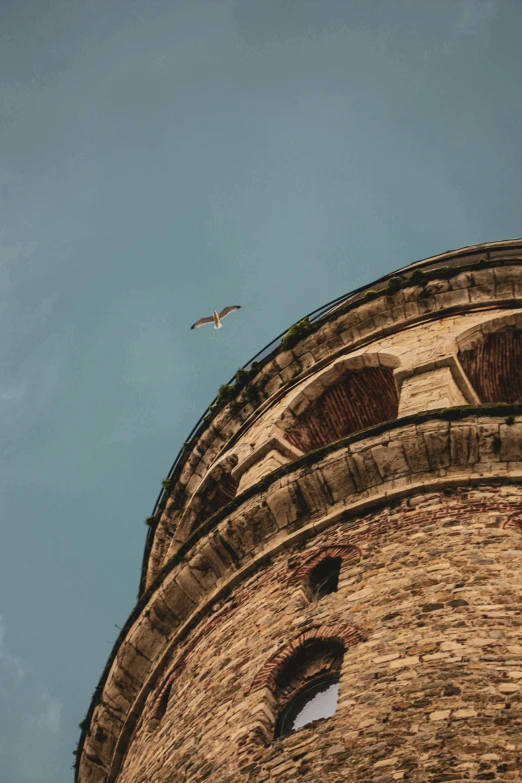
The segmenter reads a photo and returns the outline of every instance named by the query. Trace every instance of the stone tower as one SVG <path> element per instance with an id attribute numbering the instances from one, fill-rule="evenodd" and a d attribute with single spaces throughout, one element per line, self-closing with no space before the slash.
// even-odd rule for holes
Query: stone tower
<path id="1" fill-rule="evenodd" d="M 522 239 L 469 247 L 426 259 L 332 304 L 300 323 L 221 392 L 179 455 L 150 519 L 138 602 L 116 642 L 83 725 L 76 763 L 76 783 L 277 783 L 522 780 Z"/>

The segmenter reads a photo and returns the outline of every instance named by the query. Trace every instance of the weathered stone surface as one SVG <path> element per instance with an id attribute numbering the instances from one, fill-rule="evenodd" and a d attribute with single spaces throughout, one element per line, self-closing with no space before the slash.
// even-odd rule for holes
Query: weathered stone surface
<path id="1" fill-rule="evenodd" d="M 409 499 L 360 517 L 355 523 L 342 522 L 311 539 L 298 554 L 303 561 L 319 548 L 344 540 L 355 541 L 363 554 L 362 560 L 348 565 L 336 593 L 304 606 L 294 604 L 291 593 L 299 588 L 282 579 L 288 554 L 283 552 L 235 588 L 223 605 L 232 610 L 212 626 L 212 615 L 201 623 L 199 641 L 190 650 L 184 669 L 175 680 L 166 712 L 152 735 L 147 729 L 155 692 L 148 697 L 118 777 L 119 783 L 140 783 L 169 780 L 203 781 L 210 767 L 213 780 L 231 783 L 241 775 L 255 783 L 334 780 L 375 781 L 372 769 L 387 770 L 393 775 L 408 769 L 408 781 L 432 781 L 474 758 L 472 769 L 478 771 L 481 757 L 491 756 L 491 763 L 512 765 L 512 773 L 502 772 L 501 780 L 516 781 L 522 716 L 518 675 L 522 673 L 522 605 L 519 601 L 520 558 L 509 553 L 518 546 L 520 533 L 513 528 L 488 543 L 494 530 L 488 526 L 492 514 L 497 518 L 522 505 L 522 488 L 517 485 L 491 488 L 462 488 L 433 494 L 427 503 L 409 504 Z M 270 657 L 304 625 L 324 626 L 348 621 L 364 631 L 367 639 L 346 650 L 342 664 L 339 703 L 334 717 L 305 727 L 286 738 L 259 745 L 248 740 L 248 727 L 274 725 L 268 691 L 251 691 L 251 683 Z M 481 550 L 487 549 L 488 559 L 502 574 L 501 582 L 485 578 Z M 514 608 L 493 622 L 484 615 L 483 606 L 500 604 Z M 420 747 L 423 751 L 423 765 L 410 766 Z M 434 743 L 434 732 L 445 730 L 448 734 Z M 190 638 L 178 647 L 178 654 L 190 644 Z M 454 608 L 455 601 L 466 601 L 466 606 Z M 470 747 L 478 748 L 479 756 L 470 754 Z M 425 606 L 437 607 L 424 613 Z"/>
<path id="2" fill-rule="evenodd" d="M 238 783 L 345 783 L 429 782 L 490 780 L 519 781 L 522 739 L 522 417 L 518 408 L 509 413 L 477 408 L 469 415 L 437 412 L 476 401 L 486 389 L 488 402 L 514 402 L 518 387 L 510 362 L 522 323 L 522 266 L 522 242 L 480 246 L 430 260 L 433 267 L 474 261 L 504 248 L 510 260 L 439 278 L 365 301 L 335 316 L 288 351 L 276 351 L 254 377 L 263 408 L 242 397 L 219 412 L 192 443 L 177 481 L 185 493 L 173 494 L 154 532 L 144 585 L 153 585 L 137 606 L 99 691 L 81 750 L 78 783 Z M 278 711 L 305 678 L 327 671 L 340 674 L 339 700 L 335 714 L 279 739 L 273 738 Z M 310 575 L 323 556 L 340 560 L 337 590 L 316 600 Z M 233 471 L 245 460 L 249 460 L 240 485 Z M 492 346 L 501 346 L 502 360 L 492 361 Z M 291 444 L 291 431 L 298 432 L 302 449 Z M 379 429 L 358 433 L 358 427 L 379 423 Z M 302 679 L 293 682 L 293 665 Z"/>

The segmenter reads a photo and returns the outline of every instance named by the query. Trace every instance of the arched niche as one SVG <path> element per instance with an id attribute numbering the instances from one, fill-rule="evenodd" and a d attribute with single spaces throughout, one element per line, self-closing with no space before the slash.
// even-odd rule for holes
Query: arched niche
<path id="1" fill-rule="evenodd" d="M 475 390 L 481 402 L 486 403 L 522 403 L 522 312 L 493 319 L 468 330 L 457 338 L 458 350 L 458 358 L 471 384 Z"/>
<path id="2" fill-rule="evenodd" d="M 334 577 L 336 571 L 338 579 L 343 568 L 357 564 L 361 558 L 361 551 L 357 546 L 339 544 L 321 548 L 309 556 L 291 575 L 289 579 L 289 586 L 301 586 L 305 599 L 309 603 L 322 597 L 330 592 L 337 592 L 337 581 Z M 338 562 L 338 569 L 334 566 Z"/>
<path id="3" fill-rule="evenodd" d="M 180 521 L 175 537 L 178 542 L 185 540 L 200 524 L 226 505 L 236 496 L 240 480 L 232 474 L 238 462 L 238 455 L 230 454 L 219 460 L 204 478 L 192 497 Z"/>
<path id="4" fill-rule="evenodd" d="M 303 387 L 282 416 L 279 426 L 284 430 L 286 439 L 295 447 L 306 453 L 351 434 L 384 421 L 396 419 L 398 414 L 399 399 L 393 371 L 399 365 L 399 360 L 394 356 L 380 352 L 340 359 L 314 377 Z"/>

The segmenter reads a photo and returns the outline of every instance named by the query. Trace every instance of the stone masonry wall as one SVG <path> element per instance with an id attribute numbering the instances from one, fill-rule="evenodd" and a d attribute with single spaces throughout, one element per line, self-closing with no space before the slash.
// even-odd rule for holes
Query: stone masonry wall
<path id="1" fill-rule="evenodd" d="M 160 686 L 149 696 L 117 783 L 236 782 L 269 783 L 370 781 L 380 783 L 395 781 L 520 781 L 522 758 L 522 533 L 515 522 L 522 519 L 522 488 L 517 486 L 483 487 L 415 495 L 355 520 L 349 520 L 278 556 L 233 590 L 175 654 L 163 677 L 172 681 L 168 706 L 158 726 L 150 723 Z M 272 654 L 310 626 L 319 626 L 321 634 L 334 625 L 356 627 L 364 639 L 346 650 L 342 667 L 339 703 L 334 717 L 309 725 L 285 738 L 257 745 L 248 735 L 258 722 L 273 723 L 265 689 L 250 689 L 255 678 Z M 340 543 L 356 545 L 361 552 L 360 562 L 349 562 L 341 571 L 338 591 L 314 603 L 306 603 L 292 575 L 311 554 Z M 182 667 L 178 666 L 185 647 L 190 650 Z"/>
<path id="2" fill-rule="evenodd" d="M 522 240 L 474 247 L 436 258 L 433 263 L 443 268 L 441 279 L 413 279 L 347 303 L 289 350 L 275 350 L 252 378 L 255 394 L 241 393 L 214 413 L 188 445 L 149 529 L 138 601 L 115 644 L 84 723 L 79 747 L 76 783 L 327 783 L 365 783 L 522 780 L 522 404 L 519 361 L 522 349 Z M 304 679 L 323 670 L 340 673 L 339 703 L 334 717 L 308 725 L 283 739 L 273 739 L 278 710 L 300 684 L 290 680 L 294 653 Z M 338 590 L 316 601 L 307 585 L 306 576 L 323 552 L 342 559 Z"/>

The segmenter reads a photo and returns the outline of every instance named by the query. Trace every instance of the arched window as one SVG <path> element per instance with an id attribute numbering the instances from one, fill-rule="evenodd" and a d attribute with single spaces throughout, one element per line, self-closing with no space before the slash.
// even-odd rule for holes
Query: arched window
<path id="1" fill-rule="evenodd" d="M 200 513 L 200 519 L 207 518 L 211 516 L 228 503 L 236 496 L 239 482 L 228 473 L 223 472 L 211 493 L 206 497 L 206 501 Z M 196 527 L 197 523 L 193 525 Z"/>
<path id="2" fill-rule="evenodd" d="M 208 473 L 191 499 L 184 512 L 175 535 L 176 541 L 180 543 L 205 521 L 236 497 L 239 481 L 231 475 L 230 464 L 234 466 L 237 461 L 237 456 L 234 462 L 220 464 Z"/>
<path id="3" fill-rule="evenodd" d="M 393 367 L 380 365 L 359 370 L 347 370 L 315 399 L 290 423 L 285 426 L 286 438 L 295 447 L 306 453 L 351 434 L 384 421 L 396 419 L 398 414 L 398 395 L 393 376 Z"/>
<path id="4" fill-rule="evenodd" d="M 342 562 L 342 557 L 325 557 L 316 564 L 310 573 L 309 578 L 309 588 L 312 600 L 318 601 L 325 596 L 332 593 L 337 592 L 340 570 Z"/>
<path id="5" fill-rule="evenodd" d="M 309 682 L 295 694 L 295 695 L 281 711 L 276 724 L 275 737 L 284 737 L 313 721 L 332 717 L 336 710 L 339 690 L 339 674 L 329 674 L 318 677 Z"/>
<path id="6" fill-rule="evenodd" d="M 263 704 L 256 714 L 255 724 L 251 729 L 248 742 L 256 743 L 269 742 L 275 737 L 283 737 L 317 720 L 331 718 L 336 710 L 341 668 L 346 650 L 366 638 L 356 627 L 340 624 L 308 627 L 297 637 L 282 647 L 267 660 L 254 678 L 250 690 L 263 692 Z"/>
<path id="7" fill-rule="evenodd" d="M 277 702 L 275 729 L 275 736 L 284 736 L 316 719 L 331 717 L 336 710 L 339 674 L 344 654 L 344 645 L 340 640 L 312 638 L 304 641 L 286 661 L 277 674 L 275 681 L 275 691 Z"/>
<path id="8" fill-rule="evenodd" d="M 303 561 L 296 563 L 297 558 L 292 558 L 289 562 L 289 587 L 296 588 L 295 599 L 300 606 L 320 600 L 325 596 L 337 592 L 341 570 L 357 564 L 361 558 L 361 551 L 354 545 L 341 543 L 320 548 Z"/>
<path id="9" fill-rule="evenodd" d="M 488 335 L 479 343 L 469 348 L 459 350 L 458 357 L 471 383 L 483 403 L 503 402 L 508 403 L 518 403 L 522 401 L 522 376 L 520 369 L 522 362 L 522 328 L 510 328 L 503 331 L 498 331 Z"/>

